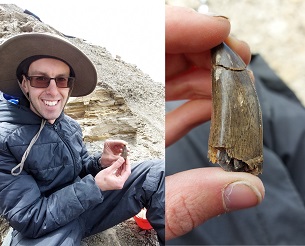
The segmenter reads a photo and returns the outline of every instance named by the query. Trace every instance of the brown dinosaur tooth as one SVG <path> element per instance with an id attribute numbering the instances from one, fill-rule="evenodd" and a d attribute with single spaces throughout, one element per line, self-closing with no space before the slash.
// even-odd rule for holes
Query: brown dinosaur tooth
<path id="1" fill-rule="evenodd" d="M 240 57 L 231 50 L 226 44 L 223 43 L 212 49 L 211 53 L 212 59 L 212 103 L 213 107 L 210 131 L 208 157 L 212 163 L 218 163 L 224 170 L 248 172 L 257 175 L 262 173 L 263 157 L 263 145 L 262 118 L 260 106 L 254 84 L 250 76 L 245 64 Z"/>
<path id="2" fill-rule="evenodd" d="M 128 154 L 127 146 L 125 145 L 124 144 L 123 149 L 121 155 L 126 161 Z"/>

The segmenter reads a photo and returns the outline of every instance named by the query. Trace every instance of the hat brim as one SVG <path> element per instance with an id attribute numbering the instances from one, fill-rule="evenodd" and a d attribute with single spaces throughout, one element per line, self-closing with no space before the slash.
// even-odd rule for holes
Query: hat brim
<path id="1" fill-rule="evenodd" d="M 16 70 L 19 64 L 25 59 L 31 56 L 38 55 L 47 55 L 57 57 L 65 61 L 73 68 L 75 75 L 75 84 L 71 96 L 76 97 L 84 96 L 90 94 L 95 89 L 97 82 L 97 73 L 94 65 L 83 52 L 64 38 L 52 34 L 42 33 L 25 33 L 23 34 L 19 34 L 8 39 L 0 45 L 0 91 L 13 96 L 21 96 L 22 92 L 18 84 L 16 74 Z"/>

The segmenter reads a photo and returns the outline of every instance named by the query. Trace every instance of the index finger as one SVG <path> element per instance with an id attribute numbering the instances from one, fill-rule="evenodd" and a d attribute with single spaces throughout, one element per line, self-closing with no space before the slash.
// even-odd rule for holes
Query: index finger
<path id="1" fill-rule="evenodd" d="M 107 139 L 105 142 L 105 143 L 113 145 L 122 145 L 120 146 L 125 145 L 129 144 L 127 142 L 123 140 L 117 139 L 111 140 L 113 139 Z"/>
<path id="2" fill-rule="evenodd" d="M 166 57 L 166 64 L 165 68 L 166 72 L 166 80 L 171 79 L 181 73 L 186 72 L 193 67 L 199 67 L 207 69 L 210 69 L 210 49 L 216 46 L 222 42 L 226 42 L 234 51 L 238 53 L 247 65 L 250 62 L 251 54 L 249 47 L 246 43 L 228 36 L 230 31 L 230 23 L 227 18 L 220 16 L 212 16 L 201 14 L 191 9 L 171 6 L 166 6 L 166 26 L 165 30 Z"/>
<path id="3" fill-rule="evenodd" d="M 176 54 L 179 53 L 200 53 L 210 49 L 224 41 L 230 32 L 230 23 L 227 18 L 221 17 L 214 17 L 202 14 L 199 13 L 191 9 L 173 6 L 166 6 L 165 27 L 165 41 L 166 53 Z"/>

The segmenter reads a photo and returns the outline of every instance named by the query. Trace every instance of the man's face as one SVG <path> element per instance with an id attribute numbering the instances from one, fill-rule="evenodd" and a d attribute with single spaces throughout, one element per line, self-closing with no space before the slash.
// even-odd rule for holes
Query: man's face
<path id="1" fill-rule="evenodd" d="M 58 88 L 54 79 L 51 80 L 49 86 L 46 88 L 36 88 L 31 86 L 29 80 L 24 77 L 22 82 L 22 86 L 25 92 L 29 94 L 30 102 L 30 107 L 33 112 L 43 117 L 49 122 L 50 122 L 52 125 L 62 112 L 68 98 L 70 88 Z M 27 76 L 44 76 L 52 78 L 59 77 L 69 77 L 70 71 L 69 66 L 63 62 L 59 60 L 50 58 L 43 58 L 33 62 L 30 66 L 28 72 Z"/>

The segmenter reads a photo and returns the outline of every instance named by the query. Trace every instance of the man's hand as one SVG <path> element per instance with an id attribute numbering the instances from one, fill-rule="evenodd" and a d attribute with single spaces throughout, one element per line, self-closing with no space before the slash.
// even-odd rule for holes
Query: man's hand
<path id="1" fill-rule="evenodd" d="M 166 177 L 166 205 L 165 216 L 166 240 L 168 240 L 183 235 L 209 219 L 224 213 L 254 206 L 259 204 L 263 199 L 265 192 L 264 187 L 260 179 L 253 175 L 248 173 L 234 172 L 227 172 L 218 167 L 213 167 L 209 168 L 201 168 L 182 172 Z"/>
<path id="2" fill-rule="evenodd" d="M 128 177 L 130 176 L 131 172 L 131 167 L 127 158 L 125 162 L 124 157 L 119 157 L 112 165 L 102 170 L 95 176 L 95 180 L 97 184 L 102 191 L 113 190 L 122 189 Z"/>
<path id="3" fill-rule="evenodd" d="M 214 17 L 202 14 L 190 9 L 180 7 L 166 6 L 166 32 L 165 36 L 166 40 L 165 44 L 166 70 L 166 101 L 188 99 L 186 103 L 166 115 L 166 146 L 169 146 L 186 134 L 190 130 L 196 126 L 210 119 L 211 113 L 211 68 L 210 49 L 216 46 L 222 42 L 226 42 L 230 47 L 242 57 L 246 64 L 249 63 L 251 56 L 250 50 L 247 44 L 232 38 L 228 38 L 230 30 L 230 24 L 227 18 L 221 17 Z"/>
<path id="4" fill-rule="evenodd" d="M 121 154 L 123 150 L 123 147 L 127 145 L 127 142 L 122 140 L 106 140 L 104 144 L 104 147 L 102 155 L 100 161 L 103 168 L 108 167 L 111 165 L 120 158 Z"/>
<path id="5" fill-rule="evenodd" d="M 173 144 L 196 126 L 209 120 L 211 116 L 211 64 L 210 49 L 225 41 L 248 65 L 251 55 L 248 44 L 229 37 L 230 25 L 228 19 L 221 17 L 214 17 L 201 14 L 189 9 L 178 7 L 166 6 L 166 89 L 166 101 L 187 99 L 186 103 L 166 115 L 166 146 Z M 213 168 L 203 168 L 182 172 L 166 177 L 166 214 L 166 240 L 183 235 L 207 220 L 228 211 L 251 207 L 260 203 L 264 196 L 264 186 L 258 177 L 247 173 L 226 172 L 217 167 Z M 166 166 L 176 164 L 166 162 Z"/>

